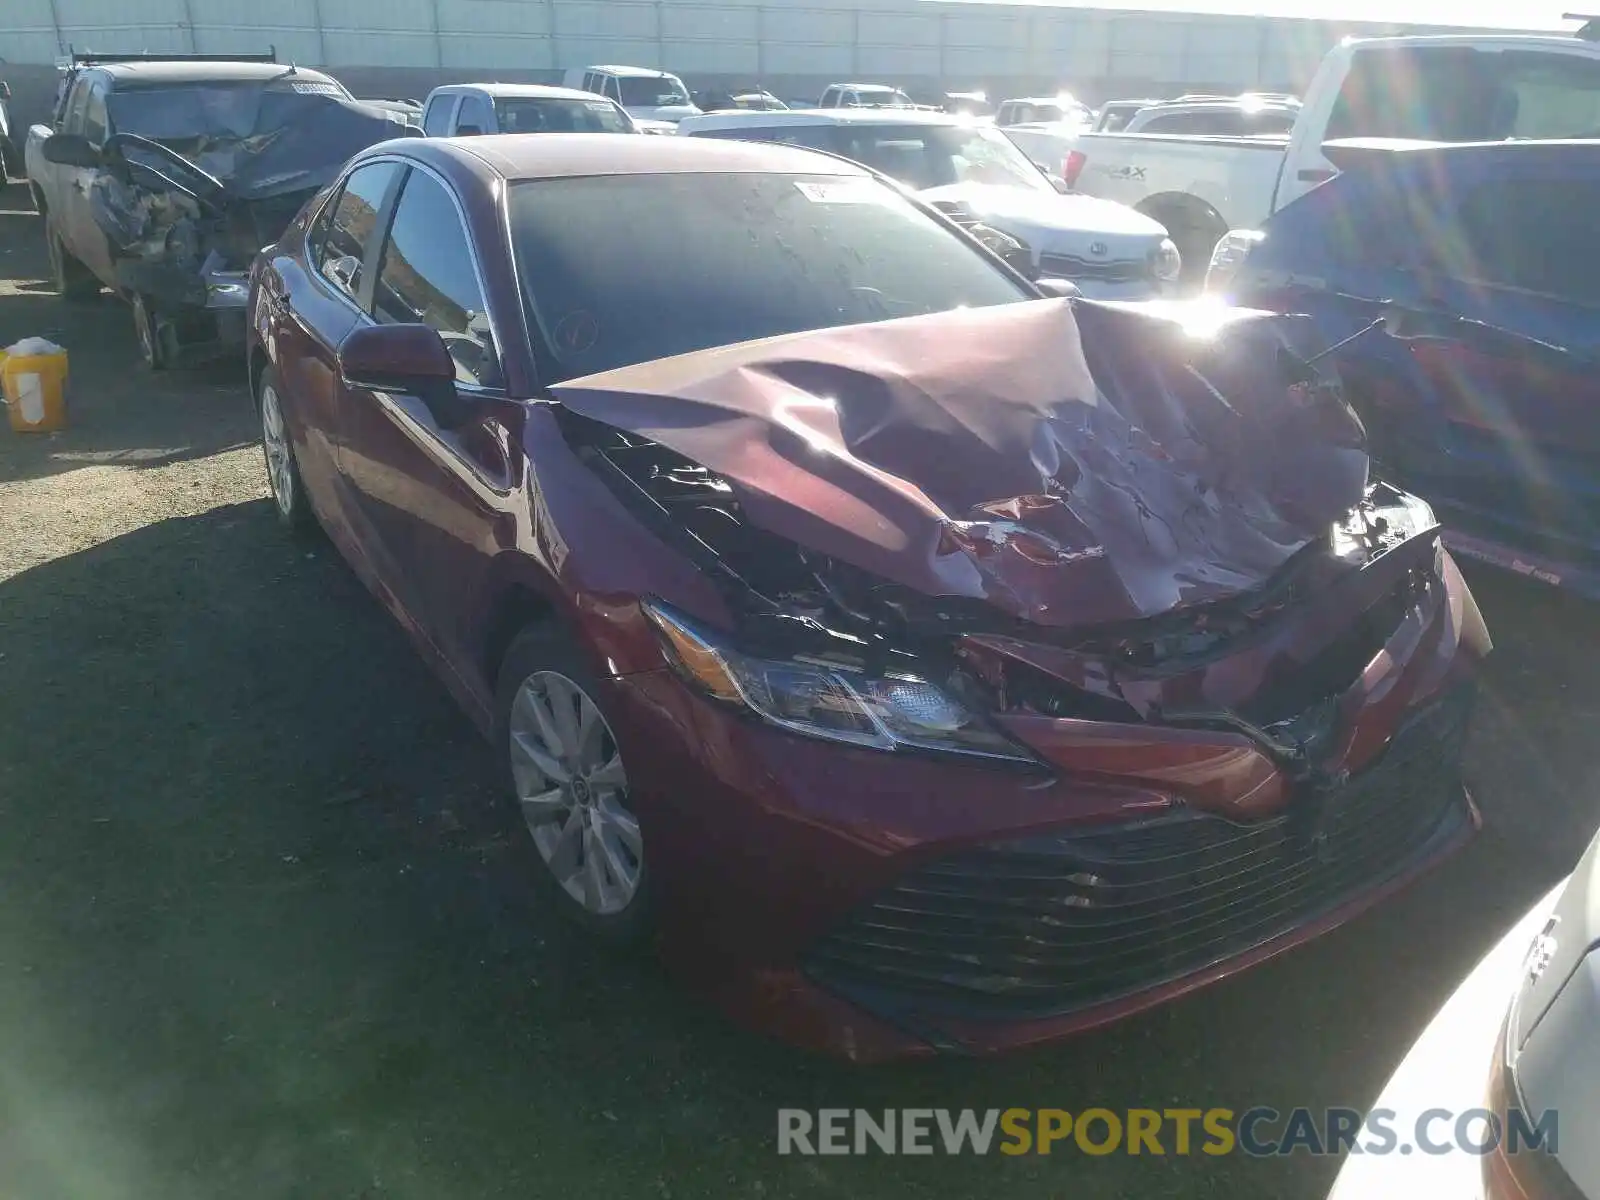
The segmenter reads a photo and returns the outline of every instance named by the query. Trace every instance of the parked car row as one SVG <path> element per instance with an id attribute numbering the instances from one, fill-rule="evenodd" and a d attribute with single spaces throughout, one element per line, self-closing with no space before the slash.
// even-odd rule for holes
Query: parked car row
<path id="1" fill-rule="evenodd" d="M 1131 121 L 1119 133 L 1085 132 L 1049 146 L 1069 183 L 1086 194 L 1130 204 L 1166 226 L 1188 265 L 1188 281 L 1199 284 L 1216 243 L 1231 229 L 1258 230 L 1269 216 L 1333 176 L 1337 166 L 1321 149 L 1330 140 L 1378 137 L 1458 142 L 1584 138 L 1600 135 L 1600 44 L 1580 37 L 1467 34 L 1346 41 L 1328 51 L 1299 105 L 1268 97 L 1251 98 L 1262 125 L 1233 131 L 1247 136 L 1213 136 L 1226 131 L 1162 128 L 1170 118 L 1160 109 L 1145 108 L 1137 133 Z"/>
<path id="2" fill-rule="evenodd" d="M 959 223 L 997 231 L 1011 241 L 1005 251 L 1024 274 L 1068 279 L 1086 295 L 1109 299 L 1147 299 L 1167 293 L 1182 268 L 1176 249 L 1158 224 L 1127 207 L 1060 192 L 1001 131 L 942 113 L 876 109 L 848 109 L 774 113 L 730 112 L 686 118 L 678 126 L 678 136 L 779 143 L 821 150 L 865 165 L 909 189 Z"/>

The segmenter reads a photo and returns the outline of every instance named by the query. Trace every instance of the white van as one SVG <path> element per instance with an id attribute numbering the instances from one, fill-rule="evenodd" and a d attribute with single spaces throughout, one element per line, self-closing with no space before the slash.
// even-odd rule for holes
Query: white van
<path id="1" fill-rule="evenodd" d="M 627 66 L 609 65 L 569 69 L 565 74 L 565 86 L 608 97 L 620 105 L 636 120 L 676 123 L 684 117 L 698 115 L 702 112 L 693 102 L 681 79 L 673 74 L 657 70 Z"/>

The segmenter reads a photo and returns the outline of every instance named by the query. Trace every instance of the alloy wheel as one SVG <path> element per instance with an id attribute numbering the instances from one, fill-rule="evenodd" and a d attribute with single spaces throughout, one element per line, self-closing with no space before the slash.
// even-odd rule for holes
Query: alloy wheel
<path id="1" fill-rule="evenodd" d="M 293 516 L 296 501 L 291 450 L 278 396 L 272 384 L 262 386 L 260 404 L 262 427 L 262 440 L 271 491 L 280 513 L 286 518 Z"/>
<path id="2" fill-rule="evenodd" d="M 562 889 L 588 912 L 605 917 L 624 911 L 638 894 L 643 868 L 643 847 L 638 820 L 628 806 L 627 778 L 614 735 L 592 698 L 573 680 L 557 672 L 539 671 L 526 678 L 517 690 L 509 715 L 509 740 L 512 774 L 519 805 L 536 848 Z"/>

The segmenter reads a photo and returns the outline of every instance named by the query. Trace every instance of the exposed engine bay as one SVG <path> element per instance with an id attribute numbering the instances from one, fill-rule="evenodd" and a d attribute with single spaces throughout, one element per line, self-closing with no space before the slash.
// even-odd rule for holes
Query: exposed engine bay
<path id="1" fill-rule="evenodd" d="M 717 582 L 738 625 L 734 641 L 763 656 L 840 663 L 875 676 L 904 670 L 938 683 L 973 708 L 1097 720 L 1204 724 L 1236 728 L 1288 756 L 1301 741 L 1294 724 L 1350 684 L 1435 583 L 1427 506 L 1367 477 L 1361 430 L 1334 377 L 1306 364 L 1316 357 L 1295 341 L 1299 322 L 1236 312 L 1207 338 L 1127 307 L 1047 302 L 776 338 L 745 357 L 724 350 L 704 374 L 695 354 L 557 386 L 568 441 L 639 519 Z M 1365 568 L 1415 538 L 1419 545 L 1341 609 L 1340 629 L 1289 674 L 1277 672 L 1237 707 L 1170 711 L 1158 682 L 1202 673 L 1208 665 L 1277 634 Z M 945 349 L 1010 343 L 992 362 L 952 364 Z M 955 320 L 990 322 L 988 336 L 940 337 Z M 996 378 L 1008 363 L 1019 378 Z"/>

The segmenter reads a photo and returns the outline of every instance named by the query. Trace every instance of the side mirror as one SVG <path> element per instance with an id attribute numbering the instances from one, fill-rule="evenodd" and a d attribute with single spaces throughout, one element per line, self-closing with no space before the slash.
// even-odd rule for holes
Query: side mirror
<path id="1" fill-rule="evenodd" d="M 0 100 L 9 101 L 12 96 L 11 88 L 8 82 L 0 81 Z"/>
<path id="2" fill-rule="evenodd" d="M 461 124 L 456 127 L 455 136 L 462 137 L 483 135 L 483 130 L 480 126 L 473 124 Z"/>
<path id="3" fill-rule="evenodd" d="M 46 161 L 56 164 L 83 168 L 98 169 L 104 164 L 100 150 L 81 135 L 57 133 L 44 140 L 41 147 L 41 152 Z"/>
<path id="4" fill-rule="evenodd" d="M 336 285 L 353 296 L 356 291 L 356 286 L 362 260 L 353 255 L 342 255 L 325 263 L 322 269 L 324 276 Z"/>
<path id="5" fill-rule="evenodd" d="M 1393 309 L 1384 312 L 1381 318 L 1382 328 L 1387 335 L 1399 340 L 1410 341 L 1430 339 L 1448 339 L 1458 337 L 1459 319 L 1451 316 L 1401 309 Z"/>
<path id="6" fill-rule="evenodd" d="M 457 429 L 468 421 L 472 408 L 457 392 L 455 364 L 438 332 L 425 325 L 404 323 L 361 327 L 350 334 L 339 349 L 339 367 L 346 382 L 356 387 L 414 395 L 422 400 L 442 430 Z"/>
<path id="7" fill-rule="evenodd" d="M 1041 277 L 1033 281 L 1035 285 L 1045 296 L 1057 298 L 1073 299 L 1082 297 L 1081 289 L 1070 280 L 1056 277 Z"/>

